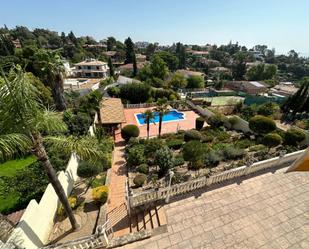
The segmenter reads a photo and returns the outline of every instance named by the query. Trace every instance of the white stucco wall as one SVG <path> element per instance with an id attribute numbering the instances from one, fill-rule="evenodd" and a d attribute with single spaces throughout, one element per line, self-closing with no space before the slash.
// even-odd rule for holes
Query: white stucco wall
<path id="1" fill-rule="evenodd" d="M 28 205 L 20 221 L 17 226 L 12 233 L 8 241 L 8 242 L 12 241 L 23 248 L 29 249 L 36 248 L 43 246 L 48 240 L 49 235 L 53 227 L 54 223 L 53 221 L 59 204 L 58 198 L 51 184 L 49 184 L 46 189 L 39 203 L 35 200 L 31 200 Z M 68 197 L 71 192 L 74 184 L 77 179 L 78 158 L 73 152 L 68 164 L 65 172 L 63 171 L 59 172 L 58 178 Z"/>

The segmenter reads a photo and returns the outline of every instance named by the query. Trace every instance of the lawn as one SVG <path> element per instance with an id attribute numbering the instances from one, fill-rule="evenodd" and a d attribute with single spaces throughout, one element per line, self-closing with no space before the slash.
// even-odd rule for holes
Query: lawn
<path id="1" fill-rule="evenodd" d="M 221 96 L 217 97 L 210 97 L 204 98 L 202 99 L 208 101 L 206 102 L 211 102 L 211 105 L 214 106 L 233 105 L 238 103 L 239 102 L 244 100 L 244 98 L 243 97 L 233 96 Z"/>
<path id="2" fill-rule="evenodd" d="M 19 199 L 19 193 L 12 191 L 7 191 L 3 181 L 2 182 L 1 177 L 13 177 L 18 171 L 27 167 L 36 161 L 35 157 L 31 155 L 25 158 L 7 161 L 7 162 L 0 164 L 0 212 L 5 212 L 18 203 Z"/>
<path id="3" fill-rule="evenodd" d="M 3 176 L 5 176 L 10 177 L 15 175 L 17 171 L 26 167 L 38 160 L 32 155 L 25 158 L 7 161 L 7 162 L 0 164 L 0 177 Z"/>

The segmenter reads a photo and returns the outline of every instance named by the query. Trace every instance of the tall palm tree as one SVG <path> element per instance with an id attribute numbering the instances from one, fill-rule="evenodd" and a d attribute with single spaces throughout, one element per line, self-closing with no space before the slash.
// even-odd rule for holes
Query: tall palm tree
<path id="1" fill-rule="evenodd" d="M 154 118 L 155 118 L 154 114 L 151 109 L 147 109 L 143 114 L 142 113 L 144 121 L 147 125 L 147 139 L 149 139 L 150 123 L 151 122 L 155 123 L 154 122 Z"/>
<path id="2" fill-rule="evenodd" d="M 63 89 L 65 71 L 63 61 L 57 51 L 39 50 L 35 55 L 35 66 L 38 71 L 40 70 L 39 74 L 40 74 L 42 79 L 51 89 L 55 105 L 57 110 L 62 111 L 66 109 L 66 105 L 64 97 L 64 87 Z"/>
<path id="3" fill-rule="evenodd" d="M 158 113 L 159 117 L 159 128 L 158 137 L 162 136 L 161 135 L 161 131 L 162 127 L 163 116 L 169 112 L 167 106 L 166 100 L 162 99 L 159 99 L 157 103 L 157 108 L 156 106 L 155 111 Z"/>
<path id="4" fill-rule="evenodd" d="M 69 218 L 73 229 L 76 229 L 78 226 L 70 206 L 63 188 L 49 159 L 43 143 L 45 141 L 50 144 L 67 152 L 75 152 L 84 160 L 90 159 L 97 160 L 103 156 L 99 150 L 93 139 L 86 138 L 86 137 L 78 139 L 71 137 L 58 136 L 58 137 L 49 136 L 43 137 L 42 134 L 53 134 L 65 131 L 67 128 L 57 113 L 45 109 L 40 100 L 37 89 L 31 84 L 30 79 L 19 67 L 14 67 L 7 78 L 2 69 L 1 69 L 3 80 L 0 80 L 0 104 L 0 121 L 0 160 L 12 158 L 16 153 L 25 154 L 31 152 L 42 164 L 47 174 L 49 181 L 52 185 Z"/>

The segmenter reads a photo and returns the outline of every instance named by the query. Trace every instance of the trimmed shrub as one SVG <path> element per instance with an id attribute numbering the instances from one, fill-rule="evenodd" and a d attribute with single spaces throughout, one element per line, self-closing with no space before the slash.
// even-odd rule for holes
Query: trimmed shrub
<path id="1" fill-rule="evenodd" d="M 225 122 L 227 122 L 227 118 L 223 115 L 219 113 L 217 113 L 207 119 L 207 122 L 211 127 L 216 128 L 217 128 L 224 125 Z"/>
<path id="2" fill-rule="evenodd" d="M 107 200 L 108 196 L 108 186 L 103 185 L 105 186 L 100 186 L 92 189 L 92 197 L 94 201 L 100 204 L 104 204 Z"/>
<path id="3" fill-rule="evenodd" d="M 253 131 L 259 134 L 266 134 L 271 132 L 275 130 L 276 129 L 276 125 L 274 121 L 270 118 L 264 116 L 258 115 L 256 115 L 256 116 L 250 119 L 249 122 L 249 128 Z"/>
<path id="4" fill-rule="evenodd" d="M 234 127 L 238 122 L 239 124 L 240 118 L 237 116 L 232 116 L 234 117 L 230 117 L 228 120 L 229 124 L 230 122 L 231 128 L 235 128 Z"/>
<path id="5" fill-rule="evenodd" d="M 189 167 L 189 169 L 197 170 L 203 167 L 204 165 L 204 161 L 201 159 L 193 161 L 188 165 Z"/>
<path id="6" fill-rule="evenodd" d="M 285 133 L 284 140 L 285 144 L 295 146 L 304 140 L 306 137 L 305 133 L 301 130 L 296 128 L 291 128 Z"/>
<path id="7" fill-rule="evenodd" d="M 257 112 L 259 115 L 270 116 L 272 115 L 280 109 L 278 105 L 278 104 L 272 102 L 268 102 L 268 103 L 263 104 L 259 106 Z"/>
<path id="8" fill-rule="evenodd" d="M 203 128 L 205 120 L 203 119 L 205 118 L 199 117 L 197 119 L 196 117 L 195 126 L 196 130 L 201 130 Z"/>
<path id="9" fill-rule="evenodd" d="M 183 144 L 183 140 L 177 139 L 173 140 L 170 140 L 166 142 L 166 144 L 170 149 L 177 150 L 181 148 Z"/>
<path id="10" fill-rule="evenodd" d="M 227 160 L 231 160 L 238 159 L 242 158 L 246 153 L 243 149 L 235 148 L 231 146 L 228 146 L 224 148 L 222 152 L 223 157 Z"/>
<path id="11" fill-rule="evenodd" d="M 68 196 L 68 201 L 71 208 L 72 209 L 74 210 L 77 206 L 77 196 L 70 196 L 69 198 Z M 63 216 L 65 215 L 65 211 L 63 205 L 61 204 L 57 211 L 57 213 L 59 216 Z"/>
<path id="12" fill-rule="evenodd" d="M 79 177 L 86 178 L 94 176 L 98 174 L 103 171 L 102 165 L 96 164 L 91 163 L 86 161 L 81 161 L 79 165 L 77 170 L 77 174 Z"/>
<path id="13" fill-rule="evenodd" d="M 163 144 L 163 140 L 156 138 L 152 138 L 154 139 L 150 139 L 145 142 L 145 155 L 148 157 L 153 157 L 156 151 L 160 149 L 164 146 Z"/>
<path id="14" fill-rule="evenodd" d="M 200 166 L 203 161 L 204 157 L 204 153 L 206 153 L 208 149 L 207 145 L 204 144 L 199 141 L 188 141 L 183 147 L 182 154 L 183 152 L 183 157 L 185 161 L 189 161 L 191 166 L 195 167 L 196 166 Z M 199 161 L 201 162 L 196 162 Z"/>
<path id="15" fill-rule="evenodd" d="M 262 138 L 262 143 L 265 145 L 269 147 L 275 147 L 281 144 L 282 142 L 282 137 L 279 135 L 275 133 L 270 133 L 266 135 L 265 135 L 263 139 Z"/>
<path id="16" fill-rule="evenodd" d="M 135 176 L 133 180 L 133 182 L 136 188 L 137 187 L 141 187 L 145 182 L 147 178 L 145 174 L 139 174 Z"/>
<path id="17" fill-rule="evenodd" d="M 238 140 L 235 144 L 236 147 L 241 149 L 245 149 L 250 147 L 251 146 L 255 145 L 255 141 L 248 139 L 241 139 L 243 140 Z"/>
<path id="18" fill-rule="evenodd" d="M 187 142 L 191 140 L 199 140 L 199 141 L 203 139 L 204 136 L 198 131 L 196 130 L 189 130 L 185 132 L 184 136 L 184 140 Z"/>
<path id="19" fill-rule="evenodd" d="M 159 167 L 159 175 L 161 176 L 165 175 L 168 171 L 173 165 L 173 161 L 172 154 L 169 148 L 168 147 L 164 147 L 160 149 L 155 153 L 155 162 Z"/>
<path id="20" fill-rule="evenodd" d="M 185 161 L 182 155 L 176 155 L 178 156 L 174 157 L 173 162 L 173 166 L 175 167 L 183 165 L 185 162 Z"/>
<path id="21" fill-rule="evenodd" d="M 142 164 L 138 166 L 136 170 L 137 170 L 138 173 L 147 174 L 149 173 L 149 166 L 146 164 Z"/>
<path id="22" fill-rule="evenodd" d="M 131 147 L 128 151 L 127 162 L 128 166 L 136 166 L 142 164 L 146 162 L 146 158 L 144 154 L 144 145 L 138 145 Z"/>
<path id="23" fill-rule="evenodd" d="M 259 145 L 256 145 L 249 147 L 249 151 L 252 152 L 260 151 L 264 151 L 268 148 L 266 146 L 262 144 L 257 144 Z"/>
<path id="24" fill-rule="evenodd" d="M 140 132 L 139 128 L 136 125 L 130 124 L 128 125 L 127 125 L 121 129 L 121 135 L 123 139 L 127 142 L 131 139 L 130 138 L 134 137 L 138 137 L 140 133 Z"/>
<path id="25" fill-rule="evenodd" d="M 206 166 L 211 166 L 209 167 L 217 166 L 222 159 L 221 155 L 215 151 L 211 150 L 209 152 L 205 153 L 205 157 L 204 159 Z"/>

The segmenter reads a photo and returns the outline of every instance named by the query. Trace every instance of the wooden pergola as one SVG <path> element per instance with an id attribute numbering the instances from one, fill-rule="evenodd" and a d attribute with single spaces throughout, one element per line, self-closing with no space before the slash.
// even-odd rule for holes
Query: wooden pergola
<path id="1" fill-rule="evenodd" d="M 126 118 L 125 117 L 123 103 L 122 105 L 121 99 L 117 98 L 103 98 L 100 104 L 99 121 L 99 125 L 104 128 L 111 134 L 115 137 L 115 130 L 119 128 L 120 125 L 120 129 L 122 128 L 122 124 L 126 122 Z"/>

